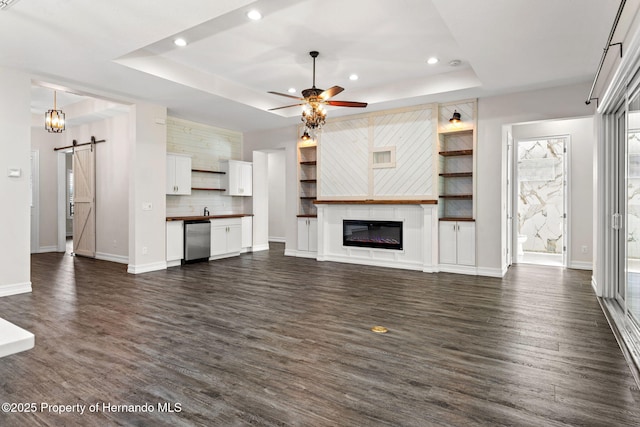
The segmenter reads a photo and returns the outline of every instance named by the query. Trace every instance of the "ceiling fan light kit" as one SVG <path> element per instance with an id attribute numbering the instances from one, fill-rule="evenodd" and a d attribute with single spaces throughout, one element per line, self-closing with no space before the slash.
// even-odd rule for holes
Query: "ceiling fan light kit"
<path id="1" fill-rule="evenodd" d="M 319 51 L 312 51 L 308 53 L 313 59 L 313 82 L 312 87 L 302 91 L 302 97 L 295 96 L 272 91 L 268 92 L 274 94 L 290 98 L 296 99 L 301 102 L 296 104 L 273 108 L 268 110 L 270 111 L 297 106 L 304 106 L 303 110 L 301 120 L 305 125 L 305 133 L 308 134 L 307 129 L 313 131 L 320 129 L 325 124 L 327 112 L 324 107 L 326 105 L 363 108 L 368 104 L 363 102 L 341 101 L 330 100 L 329 99 L 345 90 L 339 86 L 334 86 L 326 90 L 316 88 L 315 83 L 315 59 L 319 56 Z"/>

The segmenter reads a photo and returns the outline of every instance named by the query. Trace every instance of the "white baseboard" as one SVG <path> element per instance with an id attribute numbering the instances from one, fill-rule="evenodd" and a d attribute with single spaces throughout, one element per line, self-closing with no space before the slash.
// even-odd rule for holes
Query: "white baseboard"
<path id="1" fill-rule="evenodd" d="M 389 268 L 401 269 L 417 271 L 423 271 L 423 263 L 412 263 L 393 260 L 385 260 L 364 258 L 360 258 L 351 256 L 347 257 L 332 255 L 326 255 L 321 261 L 328 261 L 352 264 L 356 264 Z M 317 254 L 313 253 L 313 258 L 317 258 Z"/>
<path id="2" fill-rule="evenodd" d="M 95 258 L 101 260 L 107 261 L 124 264 L 128 264 L 128 256 L 125 256 L 105 253 L 97 252 Z"/>
<path id="3" fill-rule="evenodd" d="M 477 267 L 473 266 L 467 266 L 451 264 L 439 264 L 439 271 L 442 272 L 461 274 L 470 275 L 478 275 L 478 271 Z"/>
<path id="4" fill-rule="evenodd" d="M 268 237 L 268 241 L 270 242 L 281 243 L 286 243 L 286 239 L 283 237 L 270 237 L 272 236 Z"/>
<path id="5" fill-rule="evenodd" d="M 43 253 L 58 252 L 58 248 L 57 245 L 52 245 L 54 246 L 43 246 L 39 247 L 36 253 Z"/>
<path id="6" fill-rule="evenodd" d="M 285 249 L 285 251 L 284 255 L 287 256 L 291 256 L 304 258 L 317 259 L 317 252 L 300 251 L 288 249 Z"/>
<path id="7" fill-rule="evenodd" d="M 475 268 L 476 272 L 476 275 L 488 277 L 502 278 L 507 273 L 508 267 L 505 266 L 505 267 L 501 269 L 499 268 L 487 268 L 477 267 Z"/>
<path id="8" fill-rule="evenodd" d="M 129 264 L 127 271 L 130 274 L 138 274 L 166 269 L 167 265 L 166 261 L 161 262 L 153 263 L 141 265 L 133 265 Z"/>
<path id="9" fill-rule="evenodd" d="M 12 284 L 4 285 L 0 285 L 0 297 L 2 297 L 19 294 L 26 293 L 31 293 L 32 291 L 31 282 L 26 282 L 24 283 Z"/>
<path id="10" fill-rule="evenodd" d="M 209 257 L 209 261 L 226 258 L 238 256 L 240 255 L 240 252 L 231 252 L 233 253 L 228 253 Z"/>
<path id="11" fill-rule="evenodd" d="M 591 262 L 571 261 L 569 264 L 568 268 L 574 269 L 587 270 L 591 270 L 593 269 L 593 265 Z"/>
<path id="12" fill-rule="evenodd" d="M 269 250 L 270 248 L 268 242 L 267 244 L 257 245 L 256 245 L 251 248 L 252 252 L 255 252 Z"/>
<path id="13" fill-rule="evenodd" d="M 182 265 L 182 260 L 170 260 L 172 261 L 167 261 L 167 268 L 178 266 Z"/>

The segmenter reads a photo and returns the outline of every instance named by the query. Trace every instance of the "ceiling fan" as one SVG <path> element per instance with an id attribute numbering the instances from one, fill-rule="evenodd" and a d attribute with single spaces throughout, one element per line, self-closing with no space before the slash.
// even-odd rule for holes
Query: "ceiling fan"
<path id="1" fill-rule="evenodd" d="M 308 53 L 313 59 L 313 83 L 312 87 L 302 91 L 302 97 L 271 91 L 267 92 L 277 95 L 295 99 L 301 102 L 295 104 L 268 109 L 270 111 L 297 106 L 305 106 L 301 120 L 304 122 L 307 127 L 312 129 L 319 128 L 325 123 L 326 113 L 323 106 L 328 105 L 343 107 L 356 107 L 363 108 L 367 106 L 367 103 L 361 102 L 343 101 L 329 100 L 334 96 L 342 92 L 345 89 L 339 86 L 334 86 L 326 90 L 316 88 L 315 83 L 315 61 L 319 54 L 319 51 L 312 51 Z"/>

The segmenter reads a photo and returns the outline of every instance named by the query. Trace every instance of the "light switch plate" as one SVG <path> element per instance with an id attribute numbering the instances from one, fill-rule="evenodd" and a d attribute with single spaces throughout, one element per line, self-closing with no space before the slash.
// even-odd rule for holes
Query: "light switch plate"
<path id="1" fill-rule="evenodd" d="M 152 209 L 152 203 L 150 202 L 144 202 L 142 205 L 142 210 L 147 211 L 153 210 Z"/>
<path id="2" fill-rule="evenodd" d="M 9 168 L 8 171 L 8 177 L 17 178 L 21 176 L 21 169 L 17 168 Z"/>

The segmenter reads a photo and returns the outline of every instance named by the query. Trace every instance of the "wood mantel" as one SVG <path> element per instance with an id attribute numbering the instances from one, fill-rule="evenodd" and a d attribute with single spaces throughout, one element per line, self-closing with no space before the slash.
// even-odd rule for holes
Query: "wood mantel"
<path id="1" fill-rule="evenodd" d="M 432 204 L 436 204 L 439 202 L 436 200 L 316 200 L 312 202 L 315 204 L 365 204 L 388 205 L 413 205 Z"/>

